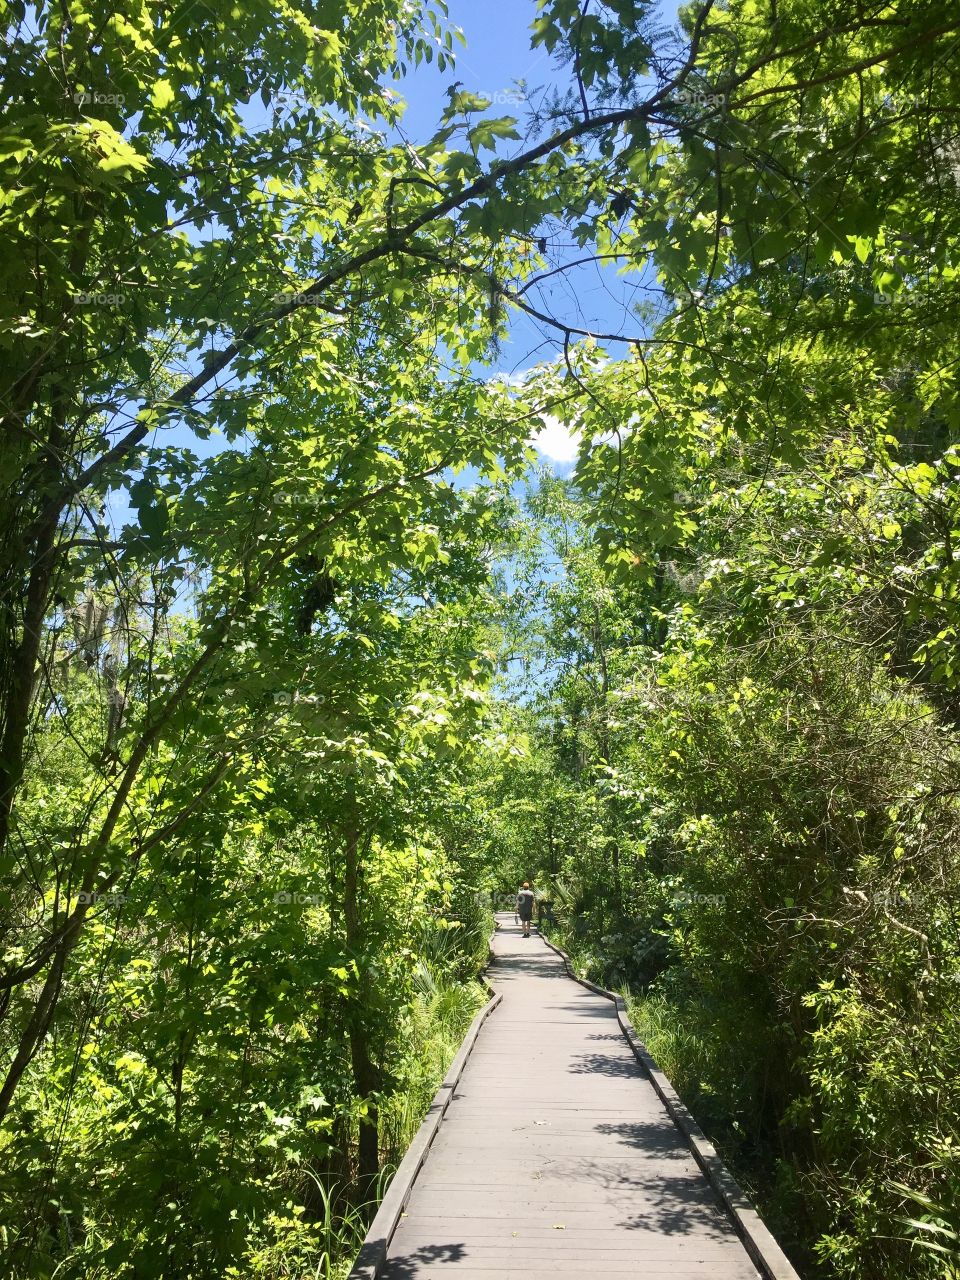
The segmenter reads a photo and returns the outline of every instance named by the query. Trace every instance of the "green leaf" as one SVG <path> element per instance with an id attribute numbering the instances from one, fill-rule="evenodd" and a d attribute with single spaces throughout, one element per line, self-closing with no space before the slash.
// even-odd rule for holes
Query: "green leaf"
<path id="1" fill-rule="evenodd" d="M 151 93 L 151 103 L 159 110 L 163 110 L 173 102 L 175 98 L 175 92 L 173 86 L 169 81 L 161 79 L 156 82 Z"/>

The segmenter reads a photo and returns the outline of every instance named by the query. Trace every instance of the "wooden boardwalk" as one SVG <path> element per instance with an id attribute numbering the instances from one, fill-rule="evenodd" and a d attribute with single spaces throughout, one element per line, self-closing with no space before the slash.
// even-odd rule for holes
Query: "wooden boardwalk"
<path id="1" fill-rule="evenodd" d="M 612 1002 L 585 989 L 567 976 L 561 958 L 536 936 L 524 941 L 510 916 L 501 916 L 489 979 L 504 998 L 484 1024 L 391 1241 L 381 1276 L 393 1280 L 539 1280 L 641 1277 L 648 1280 L 755 1280 L 759 1273 L 621 1033 Z"/>

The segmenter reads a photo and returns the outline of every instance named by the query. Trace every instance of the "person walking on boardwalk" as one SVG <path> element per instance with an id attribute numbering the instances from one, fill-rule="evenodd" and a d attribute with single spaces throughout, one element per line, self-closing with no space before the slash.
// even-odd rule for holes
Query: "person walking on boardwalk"
<path id="1" fill-rule="evenodd" d="M 524 881 L 518 892 L 516 907 L 523 931 L 522 937 L 530 937 L 530 926 L 533 914 L 535 896 L 528 881 Z"/>

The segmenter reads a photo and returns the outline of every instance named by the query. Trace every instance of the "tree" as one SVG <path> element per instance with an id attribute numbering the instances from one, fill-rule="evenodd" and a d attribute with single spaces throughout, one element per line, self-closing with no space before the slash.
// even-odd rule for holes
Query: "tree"
<path id="1" fill-rule="evenodd" d="M 114 945 L 103 896 L 147 891 L 189 853 L 190 877 L 172 928 L 186 970 L 179 992 L 196 1018 L 209 994 L 198 958 L 227 919 L 201 910 L 204 887 L 253 854 L 238 838 L 277 785 L 293 797 L 318 770 L 333 810 L 309 792 L 326 825 L 303 856 L 324 867 L 329 951 L 310 973 L 333 1045 L 348 1043 L 366 1177 L 377 1158 L 373 1112 L 390 1053 L 370 1028 L 394 1018 L 405 984 L 391 978 L 387 1005 L 355 998 L 379 870 L 403 863 L 413 819 L 402 795 L 418 749 L 441 761 L 443 733 L 419 735 L 410 706 L 471 720 L 448 683 L 457 672 L 479 693 L 485 632 L 464 622 L 467 607 L 489 605 L 489 550 L 509 537 L 505 510 L 453 477 L 469 466 L 488 484 L 521 475 L 529 433 L 554 412 L 585 439 L 578 477 L 598 546 L 579 538 L 546 631 L 569 676 L 553 691 L 565 721 L 538 743 L 529 774 L 552 779 L 550 813 L 514 815 L 518 858 L 542 828 L 551 864 L 616 891 L 596 912 L 601 923 L 635 906 L 652 935 L 675 849 L 642 794 L 663 761 L 612 704 L 663 648 L 713 644 L 708 623 L 670 608 L 730 532 L 722 520 L 809 518 L 838 479 L 864 485 L 869 507 L 827 521 L 843 555 L 840 615 L 865 564 L 875 587 L 856 596 L 876 631 L 904 604 L 893 674 L 940 681 L 949 712 L 955 671 L 953 292 L 957 266 L 956 87 L 942 71 L 960 24 L 950 5 L 910 0 L 840 15 L 811 0 L 690 4 L 675 31 L 659 32 L 652 6 L 627 0 L 595 6 L 548 0 L 534 18 L 533 39 L 569 69 L 569 91 L 545 99 L 523 124 L 455 85 L 433 138 L 398 141 L 399 104 L 382 82 L 434 57 L 448 71 L 454 42 L 440 5 L 383 3 L 241 5 L 227 22 L 215 5 L 7 6 L 0 161 L 8 176 L 0 211 L 3 458 L 0 464 L 0 872 L 4 881 L 0 1022 L 9 1064 L 0 1091 L 2 1116 L 66 1019 L 80 1045 L 83 999 L 101 943 Z M 621 268 L 656 300 L 607 334 L 552 311 L 547 291 L 588 261 Z M 764 635 L 767 606 L 809 576 L 774 535 L 754 563 L 744 549 L 735 575 Z M 544 327 L 558 357 L 515 384 L 481 377 L 517 311 Z M 160 1018 L 172 1036 L 155 1089 L 183 1130 L 197 1027 Z M 780 508 L 758 497 L 782 464 L 804 470 L 819 465 Z M 908 588 L 876 550 L 910 538 Z M 817 449 L 834 437 L 863 452 L 824 462 Z M 402 929 L 385 913 L 386 951 L 402 954 Z M 650 741 L 682 735 L 672 707 Z M 727 512 L 722 500 L 731 477 L 746 495 Z M 312 932 L 277 930 L 304 948 Z M 875 487 L 865 458 L 890 480 Z"/>

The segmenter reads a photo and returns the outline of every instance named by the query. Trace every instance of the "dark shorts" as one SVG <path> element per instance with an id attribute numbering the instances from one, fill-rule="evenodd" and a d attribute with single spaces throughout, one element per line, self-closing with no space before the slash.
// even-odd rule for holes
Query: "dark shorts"
<path id="1" fill-rule="evenodd" d="M 521 921 L 528 922 L 532 920 L 532 911 L 522 911 L 522 910 L 517 913 Z"/>

